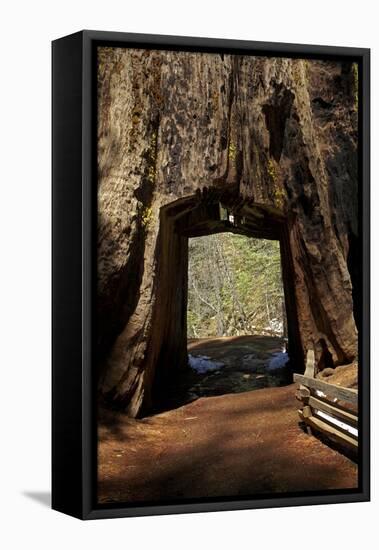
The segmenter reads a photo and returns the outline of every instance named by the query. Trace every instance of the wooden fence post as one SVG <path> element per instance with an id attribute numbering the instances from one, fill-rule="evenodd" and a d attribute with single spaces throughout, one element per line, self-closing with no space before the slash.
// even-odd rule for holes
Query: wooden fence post
<path id="1" fill-rule="evenodd" d="M 318 432 L 329 439 L 356 452 L 358 448 L 358 415 L 357 411 L 358 405 L 358 393 L 357 389 L 346 388 L 320 380 L 315 377 L 315 356 L 313 350 L 307 350 L 306 367 L 303 375 L 297 374 L 293 375 L 294 382 L 299 382 L 299 387 L 296 392 L 296 398 L 302 402 L 303 406 L 298 412 L 308 434 L 314 431 Z"/>

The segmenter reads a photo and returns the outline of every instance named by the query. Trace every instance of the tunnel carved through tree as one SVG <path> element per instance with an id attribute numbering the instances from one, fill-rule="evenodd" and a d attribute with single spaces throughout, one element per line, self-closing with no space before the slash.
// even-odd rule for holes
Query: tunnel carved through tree
<path id="1" fill-rule="evenodd" d="M 172 375 L 187 367 L 187 308 L 188 238 L 203 236 L 223 232 L 230 232 L 251 237 L 279 240 L 281 248 L 283 282 L 289 331 L 289 355 L 302 373 L 303 359 L 293 285 L 294 276 L 292 261 L 288 244 L 288 221 L 278 209 L 264 207 L 231 192 L 230 188 L 206 188 L 194 195 L 180 199 L 161 208 L 160 218 L 158 286 L 157 288 L 158 312 L 154 325 L 154 341 L 159 351 L 154 368 L 154 379 L 151 402 L 159 400 Z"/>
<path id="2" fill-rule="evenodd" d="M 357 120 L 353 63 L 216 54 L 112 48 L 99 48 L 98 81 L 98 249 L 97 354 L 99 374 L 99 391 L 102 397 L 131 416 L 144 415 L 153 404 L 155 382 L 186 363 L 185 325 L 188 237 L 225 230 L 225 221 L 213 218 L 221 206 L 235 213 L 237 226 L 227 228 L 280 240 L 290 345 L 301 373 L 307 349 L 314 349 L 316 370 L 357 361 L 357 327 L 360 317 L 360 258 L 358 220 Z"/>

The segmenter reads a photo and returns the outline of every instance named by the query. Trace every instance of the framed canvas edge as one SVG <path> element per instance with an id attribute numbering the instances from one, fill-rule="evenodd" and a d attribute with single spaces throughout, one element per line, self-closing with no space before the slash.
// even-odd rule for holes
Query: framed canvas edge
<path id="1" fill-rule="evenodd" d="M 80 421 L 82 437 L 81 461 L 82 471 L 82 514 L 71 514 L 82 519 L 92 519 L 234 510 L 370 501 L 370 309 L 369 305 L 370 295 L 370 167 L 370 50 L 366 48 L 339 47 L 216 39 L 95 31 L 80 31 L 82 42 L 82 159 L 81 165 L 82 185 L 82 366 L 81 374 L 82 396 Z M 142 48 L 165 47 L 200 49 L 217 51 L 222 49 L 266 54 L 272 56 L 276 54 L 295 56 L 337 57 L 356 58 L 361 67 L 360 92 L 360 151 L 362 187 L 362 227 L 363 283 L 362 319 L 361 352 L 360 356 L 362 367 L 360 377 L 362 401 L 360 407 L 361 491 L 354 490 L 331 494 L 257 498 L 230 501 L 222 499 L 210 502 L 180 503 L 133 506 L 102 507 L 96 505 L 96 462 L 94 454 L 96 449 L 94 386 L 91 333 L 94 299 L 94 258 L 92 253 L 96 228 L 96 195 L 93 191 L 95 172 L 94 144 L 96 133 L 96 117 L 94 97 L 94 87 L 96 83 L 94 49 L 101 41 L 130 47 L 138 45 Z"/>
<path id="2" fill-rule="evenodd" d="M 227 38 L 215 38 L 134 33 L 110 31 L 90 30 L 82 30 L 83 42 L 90 47 L 92 43 L 112 42 L 114 47 L 118 45 L 130 47 L 137 47 L 149 49 L 170 47 L 181 50 L 191 49 L 198 51 L 205 49 L 217 53 L 223 50 L 244 50 L 246 54 L 265 54 L 296 57 L 300 55 L 317 56 L 325 58 L 345 57 L 370 58 L 370 48 L 345 46 L 289 43 L 233 39 Z"/>

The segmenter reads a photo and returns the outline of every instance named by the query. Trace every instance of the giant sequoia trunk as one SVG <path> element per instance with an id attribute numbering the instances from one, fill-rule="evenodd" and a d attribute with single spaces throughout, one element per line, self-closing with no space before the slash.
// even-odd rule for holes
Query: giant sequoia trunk
<path id="1" fill-rule="evenodd" d="M 101 394 L 132 415 L 141 414 L 151 406 L 154 387 L 173 371 L 186 365 L 186 320 L 188 237 L 228 229 L 241 233 L 280 239 L 290 344 L 300 371 L 308 348 L 314 350 L 318 369 L 352 362 L 357 357 L 357 333 L 353 313 L 352 289 L 355 279 L 353 246 L 357 236 L 357 140 L 356 83 L 354 68 L 348 64 L 289 59 L 112 48 L 100 48 L 98 70 L 98 348 Z M 220 205 L 234 214 L 236 222 L 230 226 L 219 217 Z"/>

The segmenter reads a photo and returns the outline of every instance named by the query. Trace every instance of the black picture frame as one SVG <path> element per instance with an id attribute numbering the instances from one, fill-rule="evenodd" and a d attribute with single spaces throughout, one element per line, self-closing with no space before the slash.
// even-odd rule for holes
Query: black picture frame
<path id="1" fill-rule="evenodd" d="M 53 224 L 52 276 L 53 280 L 52 343 L 52 508 L 81 519 L 87 519 L 290 506 L 366 501 L 370 499 L 370 207 L 370 53 L 369 49 L 152 35 L 84 30 L 52 42 L 52 116 L 53 195 L 52 200 Z M 129 506 L 112 505 L 98 506 L 95 501 L 96 471 L 96 418 L 92 338 L 95 299 L 96 247 L 96 93 L 95 49 L 100 44 L 130 47 L 290 57 L 355 60 L 359 67 L 359 137 L 360 209 L 363 276 L 362 290 L 362 332 L 360 336 L 359 459 L 359 489 L 334 491 L 310 495 L 298 494 L 275 497 L 217 500 L 196 502 L 145 504 Z"/>

